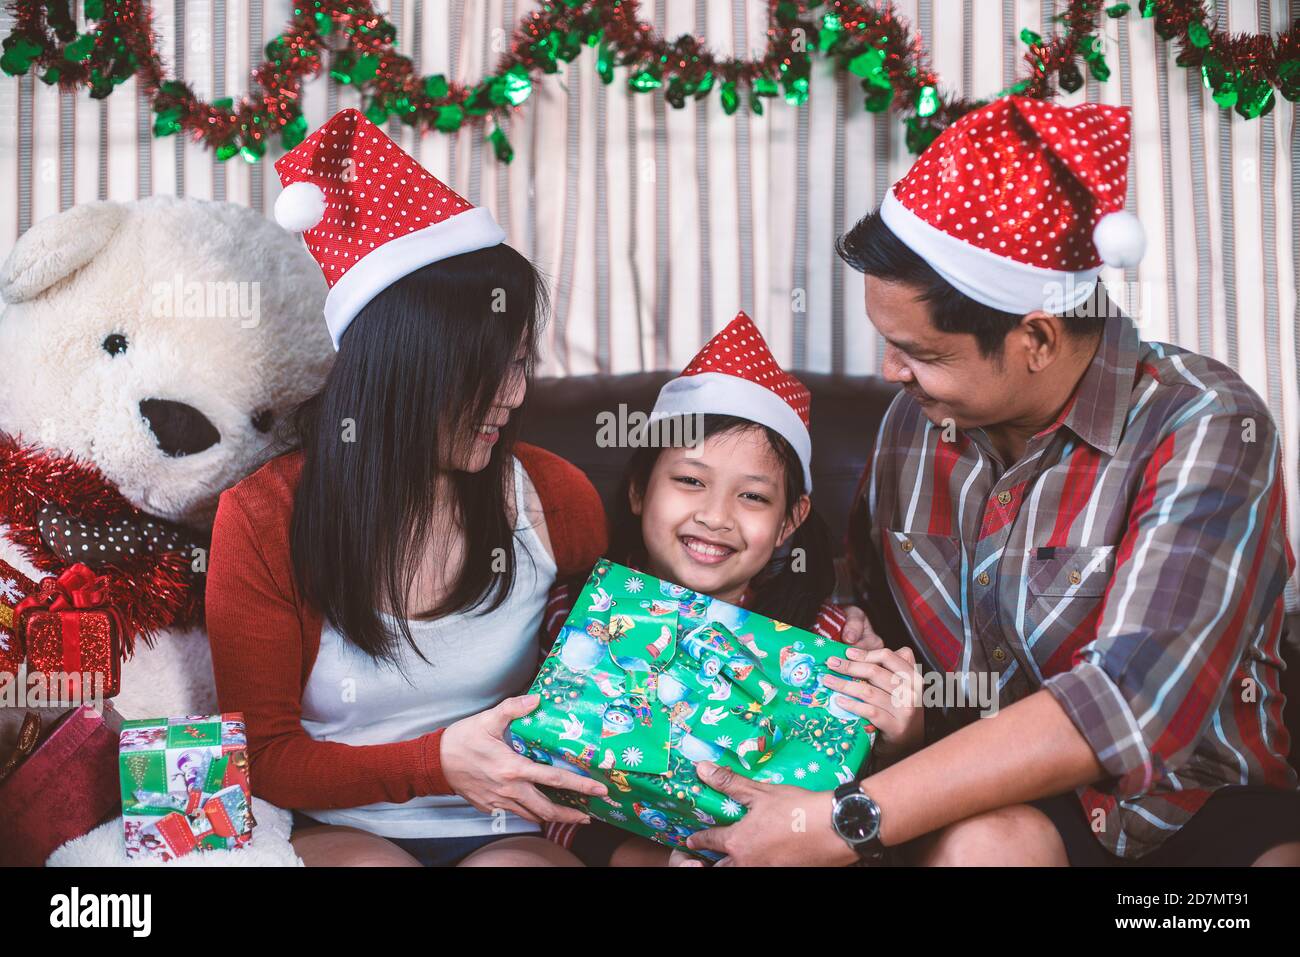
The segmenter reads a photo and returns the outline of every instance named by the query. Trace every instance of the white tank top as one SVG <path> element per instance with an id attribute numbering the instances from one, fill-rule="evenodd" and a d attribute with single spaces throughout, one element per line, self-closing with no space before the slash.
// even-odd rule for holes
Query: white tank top
<path id="1" fill-rule="evenodd" d="M 319 652 L 303 693 L 301 723 L 311 738 L 354 745 L 385 744 L 415 738 L 492 707 L 508 697 L 525 692 L 538 669 L 538 640 L 548 591 L 556 578 L 556 566 L 524 509 L 530 480 L 517 457 L 514 464 L 517 521 L 514 541 L 516 572 L 514 587 L 501 606 L 489 613 L 460 613 L 429 621 L 409 621 L 412 635 L 427 663 L 402 642 L 397 665 L 376 661 L 350 643 L 327 620 L 323 625 Z M 301 809 L 323 823 L 353 826 L 385 837 L 408 838 L 460 837 L 536 831 L 538 826 L 508 814 L 495 826 L 492 816 L 479 812 L 457 795 L 420 797 L 400 804 L 382 802 L 348 809 Z M 396 618 L 380 615 L 394 629 Z"/>

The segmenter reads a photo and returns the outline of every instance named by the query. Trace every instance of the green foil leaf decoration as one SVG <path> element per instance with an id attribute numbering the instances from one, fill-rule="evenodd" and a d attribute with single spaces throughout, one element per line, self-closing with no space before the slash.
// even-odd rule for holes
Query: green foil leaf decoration
<path id="1" fill-rule="evenodd" d="M 646 92 L 662 87 L 662 79 L 650 69 L 643 69 L 629 78 L 628 82 L 629 88 L 637 92 Z"/>
<path id="2" fill-rule="evenodd" d="M 925 86 L 918 92 L 916 109 L 918 116 L 927 117 L 934 115 L 938 110 L 940 103 L 936 89 L 932 86 Z"/>
<path id="3" fill-rule="evenodd" d="M 435 128 L 443 132 L 453 132 L 459 129 L 464 119 L 464 109 L 458 104 L 453 103 L 439 107 L 435 123 Z"/>
<path id="4" fill-rule="evenodd" d="M 89 59 L 94 50 L 95 38 L 93 34 L 87 33 L 80 35 L 65 48 L 64 55 L 67 60 L 79 62 Z"/>
<path id="5" fill-rule="evenodd" d="M 305 137 L 307 129 L 306 117 L 300 113 L 282 127 L 281 136 L 281 145 L 286 151 L 291 150 L 301 143 Z"/>
<path id="6" fill-rule="evenodd" d="M 431 99 L 437 100 L 445 98 L 449 92 L 449 86 L 444 74 L 435 74 L 426 78 L 424 86 L 425 95 Z"/>
<path id="7" fill-rule="evenodd" d="M 503 75 L 505 98 L 511 105 L 518 106 L 525 102 L 532 93 L 532 80 L 524 66 L 517 64 Z"/>
<path id="8" fill-rule="evenodd" d="M 507 164 L 511 162 L 514 156 L 514 151 L 504 131 L 500 126 L 496 126 L 488 138 L 492 145 L 496 158 Z"/>
<path id="9" fill-rule="evenodd" d="M 865 78 L 881 72 L 884 62 L 884 56 L 883 52 L 873 47 L 869 47 L 849 62 L 848 67 L 851 73 Z"/>
<path id="10" fill-rule="evenodd" d="M 1300 58 L 1282 61 L 1278 64 L 1277 71 L 1279 82 L 1279 90 L 1286 99 L 1293 102 L 1300 101 Z"/>
<path id="11" fill-rule="evenodd" d="M 736 110 L 739 102 L 735 84 L 733 81 L 727 81 L 722 84 L 720 96 L 722 106 L 726 115 L 732 115 Z"/>
<path id="12" fill-rule="evenodd" d="M 1274 90 L 1265 80 L 1254 84 L 1240 83 L 1238 89 L 1237 100 L 1235 107 L 1238 114 L 1247 119 L 1256 119 L 1268 114 L 1275 104 Z"/>

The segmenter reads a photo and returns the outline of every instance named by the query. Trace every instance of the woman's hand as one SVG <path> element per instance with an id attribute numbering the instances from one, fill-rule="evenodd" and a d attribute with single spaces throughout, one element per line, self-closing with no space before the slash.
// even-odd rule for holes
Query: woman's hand
<path id="1" fill-rule="evenodd" d="M 555 804 L 538 791 L 538 784 L 598 797 L 606 796 L 608 790 L 603 784 L 567 771 L 534 762 L 518 754 L 507 745 L 504 738 L 509 722 L 532 712 L 539 705 L 539 695 L 532 694 L 505 699 L 495 707 L 455 722 L 444 730 L 441 741 L 442 770 L 453 791 L 481 812 L 489 813 L 500 808 L 536 824 L 545 821 L 582 824 L 590 820 L 585 812 Z"/>
<path id="2" fill-rule="evenodd" d="M 922 680 L 911 649 L 905 646 L 898 651 L 880 648 L 865 651 L 858 647 L 851 647 L 845 651 L 846 659 L 830 658 L 827 663 L 833 670 L 859 680 L 852 681 L 832 676 L 824 678 L 827 687 L 840 693 L 840 701 L 844 708 L 871 721 L 881 733 L 879 751 L 886 760 L 894 761 L 918 749 L 924 744 L 924 715 L 921 698 Z"/>

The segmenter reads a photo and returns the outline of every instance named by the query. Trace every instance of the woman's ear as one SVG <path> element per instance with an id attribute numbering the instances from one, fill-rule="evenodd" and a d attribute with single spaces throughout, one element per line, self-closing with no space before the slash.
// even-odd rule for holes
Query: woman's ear
<path id="1" fill-rule="evenodd" d="M 804 522 L 807 518 L 811 508 L 810 497 L 806 494 L 802 494 L 786 518 L 776 547 L 782 547 Z"/>
<path id="2" fill-rule="evenodd" d="M 643 491 L 638 485 L 636 481 L 630 481 L 628 484 L 628 500 L 630 509 L 633 515 L 640 517 L 642 513 L 643 505 Z"/>

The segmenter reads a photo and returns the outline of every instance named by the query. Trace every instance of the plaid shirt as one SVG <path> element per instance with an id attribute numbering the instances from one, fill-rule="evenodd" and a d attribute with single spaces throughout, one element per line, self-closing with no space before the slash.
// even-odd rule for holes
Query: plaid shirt
<path id="1" fill-rule="evenodd" d="M 1186 822 L 1219 786 L 1248 783 L 1295 789 L 1280 687 L 1285 583 L 1295 565 L 1286 530 L 1279 435 L 1265 404 L 1232 370 L 1218 362 L 1165 343 L 1143 342 L 1127 316 L 1109 318 L 1094 359 L 1056 421 L 1031 438 L 1020 460 L 1006 467 L 983 430 L 935 427 L 904 392 L 886 412 L 855 502 L 848 535 L 854 583 L 876 628 L 891 644 L 911 638 L 932 670 L 966 678 L 966 689 L 995 682 L 999 708 L 1046 687 L 1095 751 L 1107 777 L 1078 791 L 1086 818 L 1106 850 L 1129 859 L 1148 853 Z M 974 717 L 970 707 L 927 711 L 927 723 L 953 727 Z"/>

